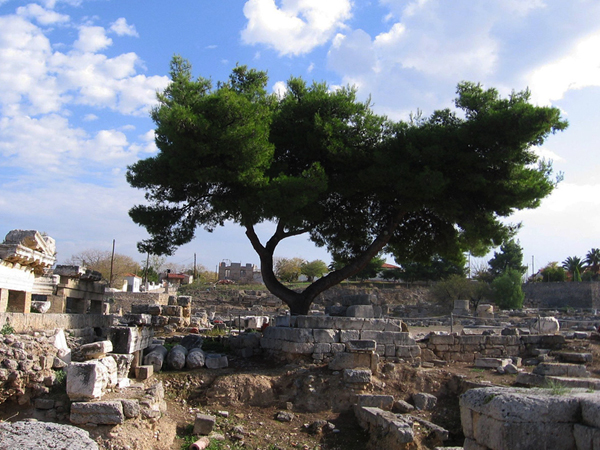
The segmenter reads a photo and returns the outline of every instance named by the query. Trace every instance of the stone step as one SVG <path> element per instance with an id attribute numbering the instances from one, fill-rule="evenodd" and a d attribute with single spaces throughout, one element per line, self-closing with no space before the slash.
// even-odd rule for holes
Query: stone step
<path id="1" fill-rule="evenodd" d="M 559 384 L 567 388 L 580 388 L 592 390 L 600 390 L 600 379 L 594 378 L 577 378 L 558 376 L 546 376 L 530 373 L 523 372 L 518 374 L 515 383 L 521 385 L 532 387 L 547 387 L 549 384 L 554 383 Z"/>

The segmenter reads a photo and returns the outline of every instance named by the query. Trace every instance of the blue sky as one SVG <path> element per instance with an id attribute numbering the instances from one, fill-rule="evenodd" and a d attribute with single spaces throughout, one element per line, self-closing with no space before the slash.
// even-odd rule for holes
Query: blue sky
<path id="1" fill-rule="evenodd" d="M 593 0 L 403 0 L 356 1 L 342 0 L 155 1 L 67 0 L 20 1 L 0 0 L 0 238 L 12 229 L 36 229 L 56 238 L 59 263 L 86 249 L 110 250 L 115 239 L 117 251 L 143 261 L 134 244 L 146 236 L 144 230 L 131 222 L 127 213 L 144 195 L 128 186 L 124 177 L 128 164 L 156 153 L 148 111 L 155 102 L 155 93 L 167 85 L 170 58 L 177 53 L 191 61 L 195 75 L 223 81 L 237 63 L 268 71 L 271 89 L 278 90 L 291 75 L 327 82 L 330 86 L 357 85 L 361 99 L 371 96 L 375 111 L 399 121 L 418 109 L 429 115 L 433 110 L 452 106 L 456 84 L 463 80 L 478 81 L 505 94 L 529 87 L 534 103 L 558 106 L 571 124 L 568 130 L 547 140 L 538 154 L 554 161 L 555 170 L 564 172 L 564 180 L 539 209 L 516 213 L 510 220 L 524 223 L 518 237 L 524 250 L 525 262 L 538 268 L 551 261 L 562 261 L 568 256 L 584 256 L 591 247 L 600 247 L 600 107 L 600 2 Z M 195 241 L 180 248 L 170 261 L 190 265 L 196 252 L 198 263 L 212 270 L 221 260 L 258 264 L 258 259 L 240 228 L 230 225 L 209 234 L 199 229 Z M 330 260 L 328 254 L 301 237 L 280 246 L 275 256 Z M 270 224 L 258 228 L 266 238 Z"/>

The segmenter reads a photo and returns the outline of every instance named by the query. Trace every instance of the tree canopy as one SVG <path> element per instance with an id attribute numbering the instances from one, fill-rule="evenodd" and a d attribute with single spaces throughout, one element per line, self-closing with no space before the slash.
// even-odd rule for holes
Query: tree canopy
<path id="1" fill-rule="evenodd" d="M 404 259 L 427 260 L 431 255 L 450 256 L 466 250 L 481 251 L 505 241 L 516 229 L 500 220 L 516 210 L 537 207 L 555 186 L 550 163 L 539 161 L 531 147 L 543 143 L 548 135 L 567 126 L 556 108 L 531 106 L 528 92 L 515 92 L 503 99 L 496 90 L 465 81 L 457 86 L 456 112 L 449 109 L 434 112 L 430 117 L 408 122 L 393 122 L 372 112 L 369 102 L 358 101 L 355 88 L 347 87 L 333 90 L 323 83 L 307 83 L 299 78 L 289 78 L 286 92 L 280 97 L 267 93 L 267 73 L 238 65 L 227 81 L 214 85 L 206 78 L 193 79 L 190 63 L 177 56 L 171 61 L 171 83 L 158 97 L 159 105 L 152 110 L 158 154 L 130 165 L 126 178 L 132 186 L 145 191 L 147 202 L 129 210 L 133 221 L 145 227 L 151 237 L 142 243 L 153 254 L 171 254 L 177 246 L 190 242 L 198 225 L 212 230 L 230 220 L 241 225 L 260 258 L 263 279 L 268 289 L 290 306 L 292 314 L 306 314 L 315 296 L 360 271 L 382 250 Z M 281 240 L 303 234 L 348 264 L 316 280 L 300 293 L 283 286 L 273 272 L 274 251 Z M 275 223 L 275 232 L 265 243 L 258 238 L 254 227 L 265 220 Z"/>
<path id="2" fill-rule="evenodd" d="M 522 264 L 523 258 L 523 253 L 521 245 L 513 239 L 511 239 L 501 244 L 500 248 L 500 252 L 494 252 L 494 257 L 488 261 L 489 267 L 489 271 L 493 278 L 496 278 L 504 273 L 508 269 L 512 269 L 518 271 L 521 275 L 525 274 L 527 267 Z"/>

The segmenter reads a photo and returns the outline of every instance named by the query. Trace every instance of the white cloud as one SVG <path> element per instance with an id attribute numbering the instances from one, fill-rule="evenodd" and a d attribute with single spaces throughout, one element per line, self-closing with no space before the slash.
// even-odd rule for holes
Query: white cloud
<path id="1" fill-rule="evenodd" d="M 111 24 L 110 31 L 113 32 L 119 36 L 128 36 L 139 37 L 134 25 L 129 25 L 125 18 L 118 18 L 115 22 Z"/>
<path id="2" fill-rule="evenodd" d="M 103 27 L 97 26 L 82 26 L 79 31 L 79 38 L 73 45 L 74 48 L 83 52 L 88 52 L 93 53 L 106 48 L 112 45 L 112 39 L 106 36 L 106 31 Z"/>
<path id="3" fill-rule="evenodd" d="M 31 3 L 23 7 L 19 7 L 16 11 L 18 15 L 36 20 L 41 25 L 45 26 L 49 25 L 65 23 L 70 20 L 69 16 L 57 13 L 57 12 L 45 9 L 41 6 L 35 3 Z"/>
<path id="4" fill-rule="evenodd" d="M 99 119 L 99 117 L 97 115 L 93 114 L 86 114 L 83 119 L 84 121 L 89 122 L 94 121 Z"/>
<path id="5" fill-rule="evenodd" d="M 247 26 L 242 32 L 242 40 L 248 44 L 264 44 L 278 51 L 280 55 L 298 55 L 307 53 L 330 40 L 339 29 L 344 28 L 344 22 L 351 17 L 351 4 L 349 0 L 330 0 L 326 1 L 316 0 L 282 0 L 280 8 L 273 0 L 248 0 L 244 7 L 244 14 L 248 20 Z"/>
<path id="6" fill-rule="evenodd" d="M 533 100 L 540 104 L 547 104 L 560 99 L 570 90 L 579 89 L 592 86 L 600 86 L 600 43 L 600 32 L 588 36 L 576 43 L 569 54 L 542 66 L 533 71 L 528 77 Z"/>
<path id="7" fill-rule="evenodd" d="M 275 94 L 280 98 L 283 98 L 287 91 L 287 85 L 285 82 L 281 81 L 277 81 L 274 85 L 272 89 Z"/>

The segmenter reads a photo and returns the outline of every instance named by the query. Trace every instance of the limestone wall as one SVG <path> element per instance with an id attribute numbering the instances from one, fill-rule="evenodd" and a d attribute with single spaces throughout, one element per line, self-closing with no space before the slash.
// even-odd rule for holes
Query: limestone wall
<path id="1" fill-rule="evenodd" d="M 461 396 L 460 403 L 461 421 L 465 437 L 464 450 L 510 450 L 555 449 L 592 450 L 597 448 L 600 441 L 600 398 L 597 394 L 575 389 L 559 395 L 548 389 L 524 389 L 493 387 L 472 389 Z"/>
<path id="2" fill-rule="evenodd" d="M 524 306 L 536 308 L 567 308 L 600 309 L 600 282 L 581 282 L 577 283 L 569 282 L 561 282 L 547 283 L 539 282 L 537 283 L 527 283 L 522 286 L 525 295 Z"/>
<path id="3" fill-rule="evenodd" d="M 445 361 L 468 362 L 474 362 L 477 358 L 525 356 L 531 348 L 547 348 L 554 349 L 559 348 L 565 343 L 565 338 L 561 335 L 527 335 L 523 336 L 479 335 L 462 335 L 452 334 L 448 335 L 436 334 L 430 334 L 428 341 L 421 343 L 422 347 L 429 350 L 438 358 Z"/>
<path id="4" fill-rule="evenodd" d="M 403 332 L 401 322 L 387 319 L 369 319 L 346 317 L 314 316 L 276 317 L 275 326 L 270 326 L 265 329 L 261 341 L 262 348 L 273 354 L 303 355 L 310 356 L 316 361 L 331 360 L 335 355 L 346 352 L 361 352 L 360 346 L 364 345 L 364 352 L 375 353 L 381 357 L 400 358 L 412 358 L 420 355 L 420 348 L 407 332 Z"/>
<path id="5" fill-rule="evenodd" d="M 117 292 L 105 293 L 105 297 L 110 305 L 110 313 L 118 313 L 119 308 L 122 308 L 122 313 L 128 313 L 132 311 L 132 304 L 151 304 L 166 305 L 168 304 L 169 294 L 163 293 L 149 293 Z"/>
<path id="6" fill-rule="evenodd" d="M 90 327 L 107 327 L 112 325 L 114 321 L 113 316 L 97 314 L 36 314 L 32 313 L 28 314 L 20 313 L 0 313 L 0 328 L 8 323 L 17 333 L 31 331 L 38 331 L 53 330 L 58 328 L 67 329 L 76 329 Z"/>

